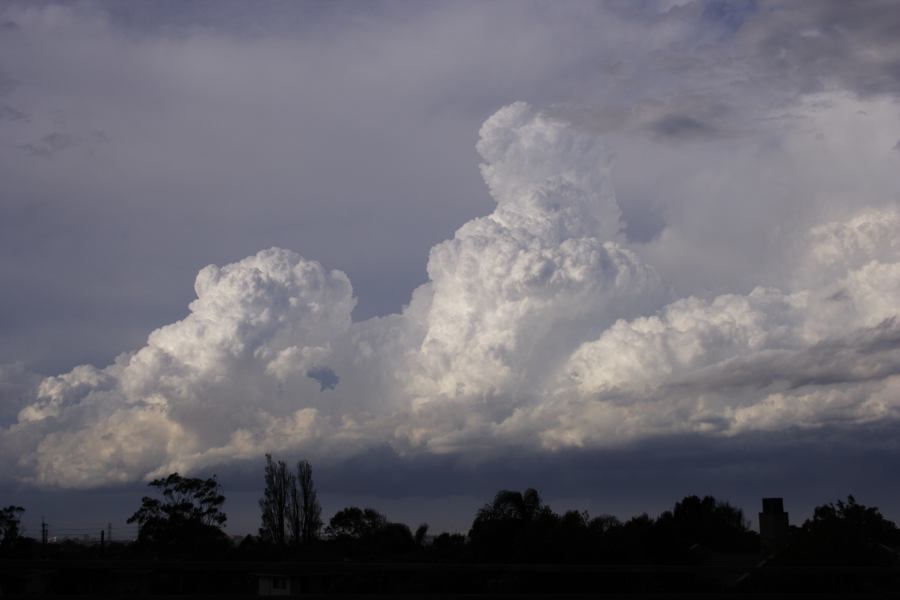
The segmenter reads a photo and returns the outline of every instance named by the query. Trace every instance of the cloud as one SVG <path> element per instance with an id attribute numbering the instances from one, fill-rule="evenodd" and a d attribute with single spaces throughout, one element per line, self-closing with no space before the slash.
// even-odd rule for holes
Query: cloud
<path id="1" fill-rule="evenodd" d="M 900 262 L 900 240 L 896 235 L 900 228 L 900 215 L 896 210 L 888 209 L 863 211 L 845 222 L 832 222 L 812 228 L 809 234 L 809 243 L 812 256 L 821 266 L 839 268 L 859 268 L 875 257 L 892 262 Z"/>
<path id="2" fill-rule="evenodd" d="M 353 322 L 354 294 L 348 276 L 287 250 L 273 248 L 222 267 L 210 265 L 199 271 L 188 316 L 153 332 L 143 347 L 103 368 L 87 365 L 39 381 L 18 367 L 3 367 L 4 390 L 16 397 L 17 418 L 0 429 L 0 449 L 13 458 L 4 475 L 39 485 L 82 488 L 141 479 L 175 470 L 190 471 L 259 457 L 265 452 L 299 452 L 324 462 L 345 460 L 385 445 L 400 456 L 448 455 L 481 459 L 517 452 L 543 453 L 577 449 L 613 448 L 662 436 L 696 435 L 726 438 L 765 431 L 845 426 L 891 421 L 898 417 L 897 388 L 900 377 L 900 330 L 896 298 L 900 296 L 900 257 L 895 241 L 900 215 L 898 207 L 866 207 L 843 219 L 813 226 L 797 240 L 803 277 L 789 290 L 760 285 L 748 293 L 674 299 L 657 272 L 628 245 L 610 175 L 610 153 L 596 132 L 519 102 L 500 109 L 483 124 L 477 148 L 483 160 L 481 171 L 496 206 L 490 214 L 470 220 L 430 251 L 427 277 L 400 313 Z"/>
<path id="3" fill-rule="evenodd" d="M 395 313 L 426 276 L 423 267 L 429 249 L 464 223 L 491 210 L 471 152 L 477 128 L 497 107 L 522 97 L 554 114 L 590 113 L 577 127 L 601 131 L 616 156 L 615 187 L 631 248 L 681 295 L 750 291 L 756 285 L 786 286 L 777 229 L 793 231 L 846 216 L 830 212 L 835 205 L 855 209 L 893 190 L 896 152 L 889 168 L 869 150 L 898 137 L 890 84 L 868 93 L 871 81 L 892 81 L 891 58 L 898 53 L 890 3 L 873 2 L 863 10 L 840 3 L 569 2 L 565 3 L 478 2 L 358 5 L 338 2 L 319 7 L 268 1 L 252 9 L 233 1 L 199 5 L 164 2 L 143 6 L 99 0 L 83 4 L 3 2 L 0 21 L 18 24 L 0 37 L 0 92 L 4 105 L 29 114 L 27 119 L 1 118 L 0 176 L 5 188 L 0 225 L 0 272 L 5 288 L 0 315 L 11 315 L 0 339 L 0 362 L 22 361 L 49 375 L 81 363 L 106 364 L 123 348 L 136 348 L 153 328 L 179 318 L 190 299 L 190 281 L 203 264 L 226 264 L 268 246 L 292 248 L 349 274 L 357 294 L 356 318 Z M 810 93 L 863 95 L 867 101 L 815 112 L 803 101 Z M 57 152 L 45 137 L 56 132 L 80 141 Z M 813 127 L 824 139 L 799 149 L 798 142 L 814 140 Z"/>
<path id="4" fill-rule="evenodd" d="M 530 389 L 556 367 L 557 353 L 583 336 L 589 336 L 623 314 L 653 305 L 660 295 L 657 274 L 615 241 L 621 228 L 620 213 L 608 180 L 606 149 L 593 137 L 579 132 L 565 122 L 546 117 L 520 102 L 500 110 L 483 125 L 478 149 L 483 158 L 482 173 L 498 206 L 491 215 L 473 220 L 461 227 L 452 239 L 433 247 L 429 260 L 431 303 L 425 318 L 426 331 L 418 359 L 416 394 L 458 396 L 504 393 Z"/>
<path id="5" fill-rule="evenodd" d="M 2 475 L 41 485 L 83 487 L 135 480 L 173 469 L 198 470 L 284 451 L 330 462 L 367 455 L 375 448 L 426 462 L 438 456 L 508 463 L 510 456 L 540 459 L 581 451 L 623 452 L 633 445 L 698 437 L 705 448 L 732 448 L 766 433 L 810 441 L 820 432 L 889 428 L 896 411 L 897 193 L 897 12 L 889 1 L 848 8 L 845 2 L 794 3 L 754 2 L 718 5 L 680 0 L 648 3 L 392 5 L 311 9 L 303 5 L 216 3 L 199 12 L 189 4 L 4 5 L 0 20 L 17 24 L 0 35 L 0 112 L 3 195 L 0 224 L 0 361 L 25 361 L 0 367 L 0 454 L 11 457 Z M 196 270 L 210 262 L 227 265 L 200 270 L 189 314 L 181 320 Z M 470 149 L 483 120 L 478 147 L 483 163 L 480 182 Z M 517 96 L 545 109 L 517 103 L 485 116 Z"/>
<path id="6" fill-rule="evenodd" d="M 895 35 L 900 23 L 895 3 L 890 0 L 873 0 L 866 2 L 864 9 L 836 0 L 829 0 L 806 5 L 770 0 L 761 3 L 754 19 L 747 19 L 739 37 L 754 48 L 770 77 L 781 77 L 807 92 L 820 90 L 836 85 L 864 96 L 900 93 L 900 49 Z"/>
<path id="7" fill-rule="evenodd" d="M 103 369 L 82 365 L 65 374 L 45 379 L 38 388 L 38 400 L 19 411 L 19 423 L 6 433 L 15 445 L 33 432 L 41 432 L 37 447 L 18 452 L 21 464 L 34 465 L 36 481 L 80 486 L 133 479 L 136 471 L 150 471 L 177 457 L 207 451 L 209 447 L 230 442 L 240 448 L 247 428 L 288 436 L 314 418 L 317 410 L 295 407 L 282 386 L 291 385 L 293 394 L 308 395 L 318 387 L 305 374 L 331 357 L 334 341 L 347 333 L 354 301 L 349 281 L 343 273 L 328 270 L 289 251 L 272 249 L 224 267 L 209 266 L 198 273 L 195 286 L 197 297 L 187 318 L 154 331 L 141 351 L 120 356 L 115 363 Z"/>

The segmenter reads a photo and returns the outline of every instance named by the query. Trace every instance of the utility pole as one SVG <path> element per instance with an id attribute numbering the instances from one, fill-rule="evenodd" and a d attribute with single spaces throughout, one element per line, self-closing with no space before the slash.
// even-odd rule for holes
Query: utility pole
<path id="1" fill-rule="evenodd" d="M 44 519 L 43 514 L 42 517 L 41 525 L 42 531 L 42 544 L 45 548 L 48 542 L 48 526 Z"/>

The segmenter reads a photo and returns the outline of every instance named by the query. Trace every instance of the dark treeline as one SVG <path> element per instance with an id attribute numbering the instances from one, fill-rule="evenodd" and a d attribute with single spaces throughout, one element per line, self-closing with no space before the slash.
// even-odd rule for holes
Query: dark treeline
<path id="1" fill-rule="evenodd" d="M 346 506 L 324 520 L 310 464 L 304 460 L 291 464 L 267 456 L 263 471 L 258 533 L 241 537 L 226 535 L 225 495 L 216 477 L 194 479 L 174 473 L 149 483 L 150 490 L 128 521 L 139 530 L 135 541 L 55 542 L 43 532 L 41 541 L 25 535 L 20 524 L 25 508 L 13 505 L 0 509 L 0 595 L 123 596 L 147 597 L 191 594 L 234 597 L 318 593 L 394 595 L 413 592 L 469 596 L 500 593 L 513 595 L 584 593 L 698 594 L 819 593 L 829 597 L 900 593 L 900 530 L 876 508 L 862 505 L 852 497 L 821 505 L 799 526 L 790 527 L 780 498 L 765 499 L 758 534 L 740 508 L 709 496 L 687 496 L 656 517 L 642 514 L 621 522 L 616 516 L 573 510 L 558 512 L 545 503 L 536 489 L 501 490 L 477 511 L 467 533 L 431 532 L 424 522 L 413 529 L 370 507 Z"/>
<path id="2" fill-rule="evenodd" d="M 819 506 L 801 526 L 790 528 L 789 537 L 776 548 L 766 548 L 742 511 L 728 503 L 711 497 L 687 496 L 655 518 L 644 514 L 622 521 L 611 515 L 589 515 L 586 511 L 572 510 L 557 512 L 544 502 L 537 490 L 502 490 L 478 510 L 467 533 L 430 532 L 427 523 L 412 529 L 372 508 L 352 506 L 341 509 L 325 522 L 322 517 L 311 465 L 303 460 L 293 466 L 267 455 L 263 475 L 259 534 L 236 538 L 225 535 L 225 496 L 215 477 L 206 479 L 183 477 L 176 473 L 149 483 L 153 494 L 145 497 L 128 522 L 139 525 L 137 541 L 99 546 L 74 543 L 48 544 L 22 535 L 19 525 L 24 509 L 16 505 L 0 509 L 0 558 L 154 557 L 176 559 L 185 557 L 230 560 L 271 560 L 324 561 L 362 560 L 428 562 L 608 564 L 700 564 L 712 554 L 765 554 L 775 564 L 897 565 L 900 530 L 875 508 L 858 504 L 853 497 Z"/>

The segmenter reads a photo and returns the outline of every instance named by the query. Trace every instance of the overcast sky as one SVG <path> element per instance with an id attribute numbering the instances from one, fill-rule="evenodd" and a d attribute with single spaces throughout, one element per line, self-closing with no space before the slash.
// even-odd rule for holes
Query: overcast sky
<path id="1" fill-rule="evenodd" d="M 759 497 L 780 494 L 799 520 L 817 504 L 851 493 L 899 520 L 900 308 L 900 5 L 897 1 L 321 2 L 4 2 L 0 10 L 0 452 L 0 505 L 14 501 L 72 523 L 71 499 L 96 507 L 81 516 L 92 524 L 130 513 L 146 479 L 170 472 L 218 474 L 232 500 L 232 530 L 254 531 L 263 453 L 313 460 L 328 512 L 348 503 L 371 503 L 395 518 L 464 530 L 475 508 L 500 487 L 539 487 L 555 509 L 582 507 L 622 515 L 663 509 L 686 493 L 715 493 L 756 512 Z"/>

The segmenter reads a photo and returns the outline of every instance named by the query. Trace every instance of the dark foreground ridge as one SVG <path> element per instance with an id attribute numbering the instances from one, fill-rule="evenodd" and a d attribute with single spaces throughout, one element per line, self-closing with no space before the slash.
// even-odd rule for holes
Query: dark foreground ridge
<path id="1" fill-rule="evenodd" d="M 225 497 L 216 479 L 185 478 L 176 473 L 149 483 L 155 495 L 146 497 L 130 520 L 139 526 L 137 541 L 111 543 L 103 537 L 93 543 L 31 539 L 20 534 L 21 507 L 12 505 L 0 510 L 0 594 L 5 596 L 90 597 L 244 597 L 261 595 L 342 598 L 366 597 L 445 598 L 587 597 L 618 598 L 811 598 L 900 597 L 900 530 L 874 507 L 865 507 L 852 497 L 820 506 L 801 526 L 791 526 L 781 498 L 764 498 L 757 534 L 740 509 L 711 497 L 687 496 L 656 518 L 643 514 L 623 522 L 611 515 L 592 516 L 582 511 L 553 512 L 536 490 L 502 490 L 478 511 L 467 534 L 443 533 L 431 536 L 425 523 L 414 531 L 371 508 L 346 507 L 324 524 L 309 463 L 302 461 L 293 468 L 266 457 L 259 535 L 233 539 L 223 533 Z"/>

